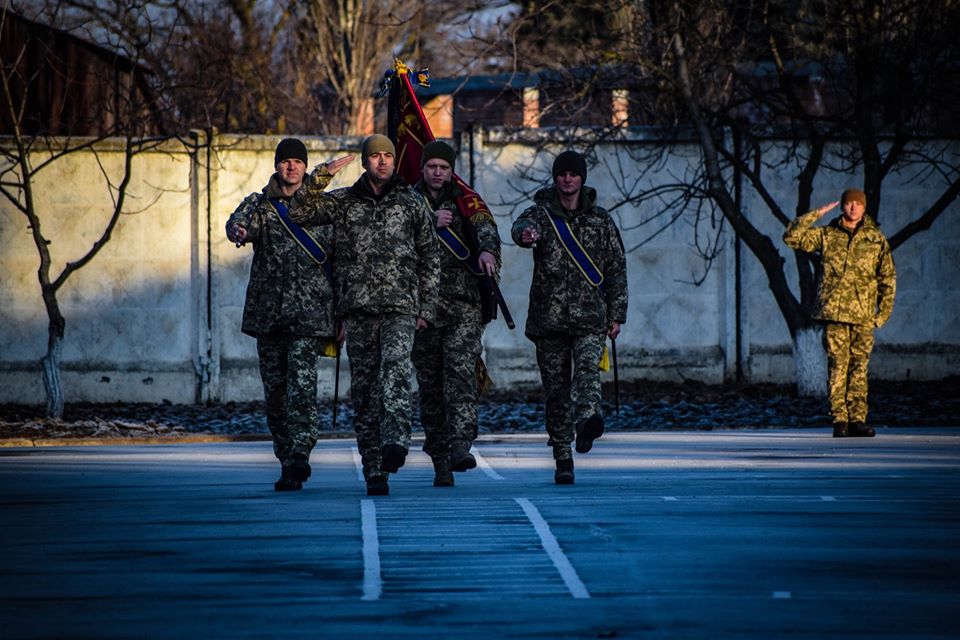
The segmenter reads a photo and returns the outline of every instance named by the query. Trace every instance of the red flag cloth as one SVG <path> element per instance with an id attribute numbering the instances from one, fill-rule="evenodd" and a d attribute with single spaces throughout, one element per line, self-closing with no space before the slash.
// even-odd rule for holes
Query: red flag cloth
<path id="1" fill-rule="evenodd" d="M 400 69 L 397 74 L 399 85 L 398 107 L 399 111 L 396 137 L 397 173 L 411 185 L 415 184 L 421 179 L 421 153 L 424 146 L 435 139 L 429 124 L 417 99 L 408 72 Z M 492 216 L 488 207 L 479 194 L 455 173 L 452 177 L 461 190 L 461 196 L 456 199 L 460 215 L 475 220 L 479 217 Z"/>

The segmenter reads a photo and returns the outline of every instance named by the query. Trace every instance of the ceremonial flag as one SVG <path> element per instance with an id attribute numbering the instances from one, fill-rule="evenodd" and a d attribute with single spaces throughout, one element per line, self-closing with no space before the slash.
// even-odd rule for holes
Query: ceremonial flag
<path id="1" fill-rule="evenodd" d="M 421 153 L 424 146 L 435 139 L 429 124 L 416 97 L 410 77 L 411 73 L 415 73 L 418 83 L 424 86 L 429 86 L 429 75 L 427 70 L 414 72 L 397 59 L 391 80 L 388 113 L 388 136 L 396 144 L 398 174 L 412 185 L 419 181 L 421 174 Z M 461 194 L 457 201 L 459 212 L 463 217 L 476 219 L 475 215 L 492 216 L 487 205 L 476 191 L 469 186 L 454 172 L 453 179 L 460 188 Z"/>
<path id="2" fill-rule="evenodd" d="M 389 92 L 388 103 L 388 137 L 395 143 L 397 173 L 410 185 L 416 184 L 421 178 L 421 156 L 423 147 L 436 139 L 416 97 L 411 80 L 411 73 L 416 77 L 418 84 L 429 87 L 429 72 L 425 70 L 414 72 L 399 59 L 395 59 L 395 69 L 386 73 L 381 90 Z M 459 214 L 466 219 L 463 226 L 475 261 L 477 246 L 473 222 L 488 217 L 492 220 L 492 214 L 480 195 L 454 172 L 453 179 L 460 189 L 460 195 L 455 199 Z M 493 296 L 492 317 L 496 317 L 496 306 L 500 307 L 507 325 L 511 330 L 515 326 L 495 279 L 485 275 L 480 281 L 481 291 L 485 303 Z"/>

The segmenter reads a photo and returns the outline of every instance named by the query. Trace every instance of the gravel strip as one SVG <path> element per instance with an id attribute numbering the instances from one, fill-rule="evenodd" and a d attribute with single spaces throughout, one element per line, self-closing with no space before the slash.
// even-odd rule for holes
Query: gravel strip
<path id="1" fill-rule="evenodd" d="M 798 428 L 827 427 L 830 421 L 826 399 L 799 398 L 791 385 L 708 385 L 697 383 L 634 382 L 622 385 L 619 415 L 614 412 L 612 387 L 604 385 L 606 429 L 612 431 L 701 430 L 741 428 Z M 210 406 L 136 403 L 68 403 L 63 421 L 43 418 L 43 407 L 11 404 L 0 405 L 0 439 L 98 438 L 137 439 L 160 437 L 175 439 L 200 434 L 251 436 L 268 434 L 263 402 L 214 404 Z M 933 382 L 871 381 L 869 423 L 878 427 L 960 426 L 960 377 Z M 523 389 L 511 391 L 495 390 L 481 400 L 479 433 L 543 433 L 543 398 L 541 389 Z M 320 423 L 330 435 L 351 435 L 352 413 L 347 400 L 341 399 L 336 429 L 331 428 L 331 407 L 328 402 L 320 406 Z M 414 432 L 423 431 L 415 414 Z"/>

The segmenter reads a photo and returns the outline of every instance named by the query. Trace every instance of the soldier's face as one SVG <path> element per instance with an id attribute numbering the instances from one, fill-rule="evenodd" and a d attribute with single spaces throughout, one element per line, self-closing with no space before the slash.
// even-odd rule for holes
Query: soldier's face
<path id="1" fill-rule="evenodd" d="M 583 178 L 578 174 L 569 171 L 565 171 L 558 174 L 555 178 L 556 187 L 561 195 L 572 195 L 576 194 L 581 190 L 583 182 Z"/>
<path id="2" fill-rule="evenodd" d="M 304 162 L 298 159 L 284 159 L 276 165 L 276 171 L 280 180 L 285 186 L 298 187 L 302 184 L 306 171 L 306 166 Z"/>
<path id="3" fill-rule="evenodd" d="M 388 152 L 377 152 L 368 156 L 365 160 L 364 166 L 370 179 L 375 182 L 380 183 L 385 183 L 392 177 L 395 167 L 395 160 L 394 155 Z"/>
<path id="4" fill-rule="evenodd" d="M 442 188 L 444 184 L 450 181 L 452 177 L 452 168 L 448 162 L 441 159 L 436 158 L 427 161 L 423 166 L 422 173 L 424 181 L 431 190 L 438 191 Z"/>
<path id="5" fill-rule="evenodd" d="M 861 202 L 854 200 L 846 201 L 842 206 L 844 219 L 848 226 L 853 226 L 859 223 L 863 216 L 865 211 L 865 207 Z"/>

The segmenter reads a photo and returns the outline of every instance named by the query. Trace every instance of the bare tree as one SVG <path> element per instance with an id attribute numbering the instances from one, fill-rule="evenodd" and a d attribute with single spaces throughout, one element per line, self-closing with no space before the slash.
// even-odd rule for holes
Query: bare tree
<path id="1" fill-rule="evenodd" d="M 825 394 L 825 377 L 816 361 L 822 360 L 818 326 L 812 320 L 820 257 L 796 252 L 800 296 L 795 295 L 789 283 L 779 235 L 764 232 L 771 221 L 783 229 L 793 217 L 836 196 L 815 194 L 815 182 L 826 174 L 860 176 L 869 201 L 868 214 L 881 219 L 884 181 L 896 172 L 938 177 L 940 186 L 912 221 L 889 236 L 894 249 L 927 228 L 960 196 L 960 160 L 949 150 L 960 128 L 955 106 L 960 95 L 960 49 L 954 36 L 960 19 L 956 0 L 860 0 L 840 4 L 806 0 L 790 3 L 742 0 L 626 1 L 612 8 L 606 34 L 613 44 L 592 59 L 592 66 L 626 65 L 636 70 L 637 81 L 631 89 L 630 111 L 645 114 L 642 123 L 674 128 L 678 137 L 692 137 L 700 147 L 703 162 L 671 183 L 644 188 L 623 165 L 610 167 L 614 176 L 620 176 L 620 200 L 612 208 L 656 202 L 656 214 L 640 222 L 651 225 L 651 235 L 679 220 L 692 221 L 695 245 L 708 268 L 719 252 L 718 236 L 728 227 L 758 260 L 767 277 L 768 285 L 793 339 L 799 391 L 804 394 Z M 773 181 L 785 171 L 796 172 L 796 198 L 790 201 L 774 195 Z M 593 127 L 584 141 L 585 146 L 614 137 L 616 127 Z M 628 151 L 642 168 L 657 160 L 657 148 Z M 740 189 L 757 196 L 765 208 L 746 210 Z"/>
<path id="2" fill-rule="evenodd" d="M 931 137 L 958 132 L 949 105 L 957 97 L 960 50 L 944 25 L 957 21 L 957 3 L 922 1 L 878 2 L 866 1 L 824 5 L 813 2 L 798 2 L 793 11 L 776 13 L 770 5 L 761 5 L 752 16 L 745 6 L 726 7 L 715 27 L 705 32 L 691 29 L 691 21 L 679 20 L 662 35 L 669 43 L 664 56 L 673 67 L 673 82 L 697 134 L 703 155 L 705 190 L 736 233 L 763 266 L 772 293 L 793 338 L 799 392 L 806 394 L 825 394 L 823 367 L 809 365 L 821 358 L 820 328 L 811 319 L 820 267 L 819 257 L 796 252 L 800 297 L 795 296 L 787 283 L 779 240 L 761 233 L 756 214 L 742 209 L 724 172 L 727 166 L 742 177 L 767 206 L 766 213 L 783 226 L 795 215 L 827 202 L 834 194 L 815 196 L 815 179 L 827 171 L 854 176 L 862 172 L 870 216 L 880 220 L 884 181 L 897 171 L 941 175 L 940 186 L 914 220 L 890 236 L 893 249 L 932 224 L 960 194 L 960 161 L 949 152 L 950 146 Z M 775 200 L 770 187 L 771 178 L 790 165 L 798 165 L 796 201 L 789 204 Z M 778 134 L 797 143 L 786 157 L 770 158 L 763 138 Z M 755 26 L 746 35 L 723 27 L 745 17 Z M 840 162 L 831 166 L 826 157 L 829 149 Z M 722 57 L 718 44 L 739 57 Z M 750 42 L 764 42 L 763 49 L 753 50 Z"/>
<path id="3" fill-rule="evenodd" d="M 64 30 L 49 27 L 47 22 L 59 19 L 66 5 L 51 1 L 31 16 L 19 14 L 6 5 L 0 12 L 0 25 L 5 47 L 0 74 L 0 128 L 9 138 L 0 141 L 0 193 L 25 219 L 39 259 L 37 274 L 48 321 L 47 350 L 41 361 L 48 417 L 63 417 L 64 394 L 60 377 L 62 346 L 67 324 L 57 296 L 70 277 L 91 263 L 108 242 L 127 206 L 128 189 L 133 173 L 133 158 L 166 138 L 159 124 L 159 105 L 148 80 L 148 71 L 139 64 L 139 50 L 127 51 L 127 56 L 95 45 Z M 94 154 L 107 187 L 109 200 L 99 235 L 85 252 L 66 260 L 53 258 L 53 245 L 45 228 L 48 213 L 39 206 L 35 191 L 43 174 L 55 169 L 69 156 L 82 152 Z M 122 167 L 117 173 L 100 157 L 99 144 L 109 139 L 117 141 L 123 153 Z M 123 9 L 136 12 L 142 9 L 132 2 Z M 144 32 L 142 46 L 150 46 L 149 32 Z M 53 265 L 65 264 L 57 273 Z M 80 131 L 85 137 L 70 135 Z"/>
<path id="4" fill-rule="evenodd" d="M 376 89 L 385 71 L 392 68 L 394 56 L 412 64 L 435 67 L 434 62 L 441 63 L 442 47 L 436 47 L 436 42 L 444 38 L 442 34 L 446 22 L 462 15 L 466 8 L 457 3 L 440 0 L 310 0 L 305 5 L 300 21 L 299 37 L 303 75 L 315 84 L 323 115 L 318 125 L 330 134 L 362 134 L 374 131 L 376 106 L 374 99 Z"/>

